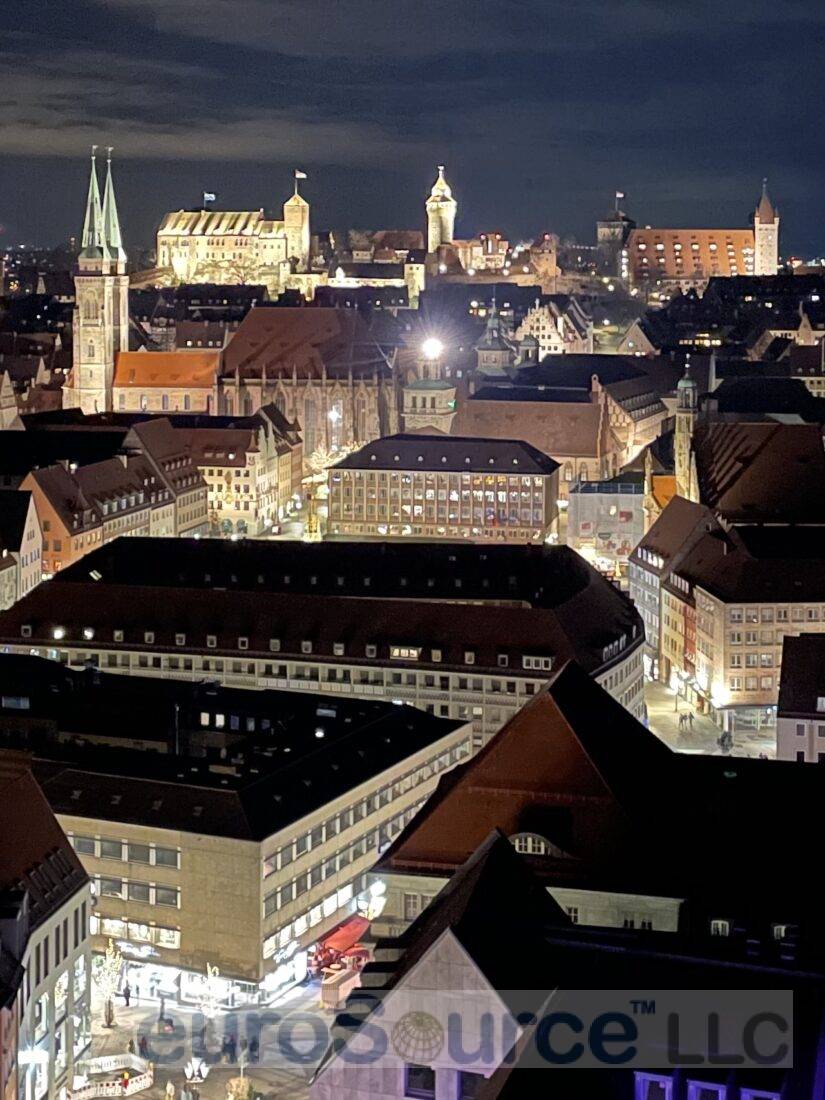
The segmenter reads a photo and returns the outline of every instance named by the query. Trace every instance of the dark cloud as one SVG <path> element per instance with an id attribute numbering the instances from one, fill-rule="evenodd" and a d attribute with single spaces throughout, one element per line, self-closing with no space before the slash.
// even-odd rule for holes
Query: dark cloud
<path id="1" fill-rule="evenodd" d="M 291 166 L 306 168 L 315 224 L 410 225 L 422 221 L 422 200 L 436 161 L 446 160 L 460 202 L 459 229 L 470 233 L 492 224 L 516 236 L 546 227 L 590 239 L 594 220 L 620 185 L 640 222 L 743 225 L 765 173 L 783 209 L 783 244 L 799 251 L 824 250 L 825 236 L 818 219 L 825 159 L 814 114 L 819 92 L 825 10 L 796 0 L 676 4 L 664 0 L 577 0 L 415 0 L 115 0 L 6 0 L 8 33 L 0 52 L 0 220 L 26 235 L 55 240 L 76 229 L 82 206 L 84 158 L 91 141 L 115 144 L 124 221 L 132 239 L 147 241 L 164 210 L 194 203 L 201 189 L 218 190 L 220 205 L 273 206 L 287 188 Z"/>

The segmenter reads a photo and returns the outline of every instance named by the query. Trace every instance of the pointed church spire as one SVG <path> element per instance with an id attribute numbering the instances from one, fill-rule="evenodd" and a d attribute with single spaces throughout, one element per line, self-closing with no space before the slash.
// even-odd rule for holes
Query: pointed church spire
<path id="1" fill-rule="evenodd" d="M 103 254 L 102 241 L 102 215 L 96 167 L 96 158 L 97 146 L 93 144 L 91 154 L 91 169 L 83 232 L 81 257 L 85 259 L 102 259 Z"/>
<path id="2" fill-rule="evenodd" d="M 107 167 L 102 212 L 103 242 L 104 252 L 108 254 L 108 258 L 119 264 L 124 264 L 126 260 L 126 254 L 122 245 L 122 239 L 111 171 L 111 159 L 112 147 L 107 147 Z"/>
<path id="3" fill-rule="evenodd" d="M 766 224 L 773 222 L 776 217 L 776 210 L 768 195 L 767 188 L 767 178 L 763 178 L 762 183 L 762 190 L 760 200 L 756 212 L 760 222 Z"/>

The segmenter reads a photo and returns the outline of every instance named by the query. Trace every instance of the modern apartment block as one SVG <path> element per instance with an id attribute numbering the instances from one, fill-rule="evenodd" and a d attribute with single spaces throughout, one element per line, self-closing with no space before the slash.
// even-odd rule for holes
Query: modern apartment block
<path id="1" fill-rule="evenodd" d="M 338 462 L 328 473 L 328 531 L 332 534 L 457 539 L 488 543 L 538 543 L 557 530 L 558 463 L 524 441 L 401 434 L 374 441 Z"/>
<path id="2" fill-rule="evenodd" d="M 11 744 L 34 753 L 34 768 L 44 792 L 93 883 L 97 902 L 90 919 L 94 948 L 101 952 L 112 938 L 125 958 L 133 987 L 155 986 L 168 997 L 199 1004 L 207 965 L 219 967 L 222 999 L 234 1004 L 266 1002 L 305 973 L 307 949 L 353 916 L 376 913 L 381 889 L 367 885 L 367 872 L 434 789 L 440 775 L 471 753 L 471 726 L 384 701 L 333 698 L 316 694 L 224 689 L 213 683 L 188 683 L 70 671 L 57 663 L 33 657 L 0 656 L 0 679 L 4 690 L 0 721 Z M 6 692 L 12 683 L 29 703 L 21 718 L 16 717 Z"/>
<path id="3" fill-rule="evenodd" d="M 567 547 L 490 547 L 468 544 L 243 542 L 125 539 L 107 546 L 54 579 L 46 597 L 37 590 L 0 617 L 0 645 L 14 653 L 39 653 L 67 664 L 162 678 L 212 679 L 231 687 L 262 687 L 404 701 L 439 716 L 472 722 L 475 745 L 479 745 L 540 688 L 559 660 L 574 658 L 636 716 L 644 716 L 641 649 L 643 637 L 641 620 L 628 599 Z"/>

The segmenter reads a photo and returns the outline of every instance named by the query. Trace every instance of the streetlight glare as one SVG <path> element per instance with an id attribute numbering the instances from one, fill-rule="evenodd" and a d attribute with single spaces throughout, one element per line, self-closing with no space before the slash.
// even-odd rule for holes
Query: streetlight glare
<path id="1" fill-rule="evenodd" d="M 444 350 L 443 344 L 438 338 L 430 337 L 423 341 L 421 349 L 424 356 L 428 359 L 433 360 L 439 358 L 442 354 Z"/>

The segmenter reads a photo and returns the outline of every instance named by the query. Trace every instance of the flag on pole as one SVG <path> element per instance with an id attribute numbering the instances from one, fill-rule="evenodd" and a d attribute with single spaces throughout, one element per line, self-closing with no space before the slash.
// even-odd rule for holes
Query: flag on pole
<path id="1" fill-rule="evenodd" d="M 205 205 L 209 202 L 214 202 L 216 199 L 216 193 L 209 192 L 203 191 L 203 204 Z"/>
<path id="2" fill-rule="evenodd" d="M 307 174 L 301 170 L 295 169 L 294 174 L 295 179 L 298 180 L 303 179 L 307 179 Z"/>
<path id="3" fill-rule="evenodd" d="M 626 197 L 624 192 L 623 191 L 619 191 L 617 190 L 615 194 L 617 200 L 618 199 L 623 199 Z"/>

